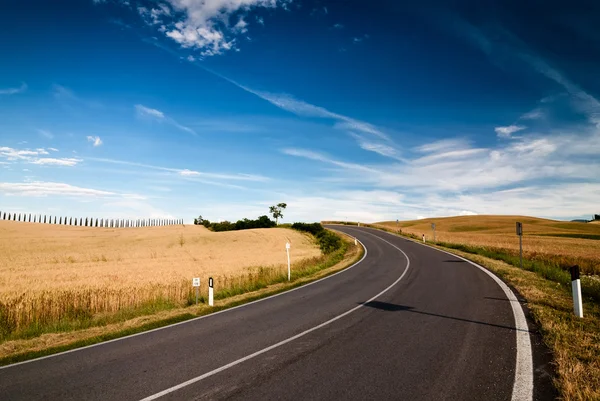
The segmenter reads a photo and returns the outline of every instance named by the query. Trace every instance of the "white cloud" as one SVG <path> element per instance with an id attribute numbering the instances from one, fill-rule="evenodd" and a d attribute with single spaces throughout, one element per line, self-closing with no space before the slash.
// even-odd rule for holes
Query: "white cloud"
<path id="1" fill-rule="evenodd" d="M 100 137 L 98 136 L 87 136 L 87 140 L 88 142 L 92 142 L 94 147 L 97 147 L 102 145 L 103 143 Z"/>
<path id="2" fill-rule="evenodd" d="M 21 93 L 26 91 L 28 87 L 27 84 L 23 82 L 19 87 L 15 88 L 8 88 L 0 89 L 0 95 L 12 95 Z"/>
<path id="3" fill-rule="evenodd" d="M 300 149 L 282 149 L 283 154 L 309 159 L 337 167 L 337 169 L 327 169 L 327 178 L 319 178 L 320 182 L 327 182 L 383 188 L 392 188 L 413 193 L 479 191 L 488 191 L 493 188 L 520 185 L 525 182 L 546 180 L 563 181 L 596 181 L 600 170 L 600 160 L 589 159 L 600 152 L 600 133 L 593 131 L 585 134 L 528 135 L 494 148 L 474 147 L 461 139 L 441 141 L 422 145 L 416 149 L 418 155 L 406 159 L 404 163 L 372 164 L 350 163 L 312 150 Z"/>
<path id="4" fill-rule="evenodd" d="M 242 16 L 235 25 L 234 24 L 233 30 L 238 33 L 247 33 L 248 31 L 248 27 L 247 29 L 248 24 L 243 18 Z"/>
<path id="5" fill-rule="evenodd" d="M 137 11 L 147 24 L 154 25 L 161 24 L 164 17 L 168 17 L 171 16 L 171 11 L 169 7 L 165 4 L 158 3 L 157 8 L 153 8 L 149 9 L 141 6 L 137 8 Z"/>
<path id="6" fill-rule="evenodd" d="M 229 50 L 235 49 L 236 35 L 248 33 L 248 24 L 243 18 L 251 9 L 262 8 L 274 8 L 286 5 L 292 0 L 166 0 L 164 3 L 156 3 L 152 8 L 138 7 L 137 11 L 146 23 L 153 26 L 160 26 L 160 31 L 183 47 L 198 50 L 201 56 L 210 56 L 222 54 Z M 237 17 L 237 22 L 232 26 L 229 21 L 233 17 Z M 257 23 L 264 24 L 262 17 L 257 17 Z"/>
<path id="7" fill-rule="evenodd" d="M 33 150 L 25 149 L 21 150 L 8 147 L 0 147 L 0 158 L 4 158 L 11 161 L 20 160 L 29 160 L 32 156 L 36 156 L 48 154 L 48 152 L 43 149 L 39 149 Z"/>
<path id="8" fill-rule="evenodd" d="M 498 136 L 504 138 L 510 138 L 512 134 L 525 129 L 527 128 L 525 126 L 511 125 L 509 126 L 501 126 L 497 127 L 494 129 Z"/>
<path id="9" fill-rule="evenodd" d="M 333 28 L 336 29 L 340 29 L 344 28 L 344 25 L 340 23 L 337 23 L 333 25 Z"/>
<path id="10" fill-rule="evenodd" d="M 44 165 L 67 166 L 74 166 L 82 161 L 81 159 L 71 158 L 39 158 L 30 162 L 31 164 Z"/>
<path id="11" fill-rule="evenodd" d="M 193 135 L 197 135 L 197 133 L 192 129 L 179 123 L 175 120 L 165 115 L 163 112 L 156 109 L 150 108 L 140 104 L 134 105 L 137 115 L 144 118 L 151 118 L 157 121 L 161 122 L 165 122 L 181 130 L 189 133 Z"/>
<path id="12" fill-rule="evenodd" d="M 51 148 L 48 148 L 49 151 L 58 152 L 59 150 L 55 148 L 49 147 Z"/>
<path id="13" fill-rule="evenodd" d="M 10 162 L 21 162 L 30 164 L 45 165 L 68 166 L 73 166 L 82 161 L 81 159 L 67 158 L 51 158 L 39 157 L 49 154 L 48 150 L 57 151 L 53 148 L 46 149 L 40 148 L 32 150 L 30 149 L 16 149 L 8 147 L 0 147 L 0 158 L 6 159 Z"/>
<path id="14" fill-rule="evenodd" d="M 196 171 L 193 171 L 186 169 L 179 171 L 179 174 L 182 176 L 199 176 L 200 174 L 200 173 Z"/>

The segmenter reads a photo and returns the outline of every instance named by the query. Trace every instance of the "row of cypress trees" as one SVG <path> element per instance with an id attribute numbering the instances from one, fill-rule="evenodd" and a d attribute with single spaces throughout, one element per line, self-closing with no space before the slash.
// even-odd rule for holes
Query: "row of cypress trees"
<path id="1" fill-rule="evenodd" d="M 0 212 L 0 219 L 7 220 L 26 222 L 66 225 L 76 226 L 97 227 L 123 228 L 140 227 L 163 226 L 179 224 L 183 224 L 183 219 L 123 219 L 85 218 L 62 217 L 42 215 L 14 213 Z"/>

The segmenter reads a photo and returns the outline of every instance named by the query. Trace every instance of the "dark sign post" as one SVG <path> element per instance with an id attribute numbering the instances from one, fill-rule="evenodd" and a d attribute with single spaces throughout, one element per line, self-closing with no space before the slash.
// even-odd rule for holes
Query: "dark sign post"
<path id="1" fill-rule="evenodd" d="M 398 232 L 399 231 L 398 228 L 399 221 L 397 218 L 396 223 L 396 231 Z"/>
<path id="2" fill-rule="evenodd" d="M 435 243 L 436 240 L 436 235 L 435 230 L 436 226 L 435 223 L 431 223 L 431 227 L 433 231 L 433 239 Z"/>
<path id="3" fill-rule="evenodd" d="M 523 268 L 522 248 L 522 239 L 523 233 L 522 224 L 521 222 L 517 222 L 516 225 L 516 233 L 519 237 L 520 253 L 520 267 Z"/>

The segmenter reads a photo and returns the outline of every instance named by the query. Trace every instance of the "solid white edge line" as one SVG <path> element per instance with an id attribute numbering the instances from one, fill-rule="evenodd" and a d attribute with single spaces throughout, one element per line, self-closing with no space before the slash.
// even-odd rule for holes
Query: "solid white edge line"
<path id="1" fill-rule="evenodd" d="M 511 401 L 531 401 L 533 398 L 533 363 L 532 348 L 529 333 L 529 329 L 522 306 L 514 293 L 507 284 L 486 268 L 465 258 L 444 250 L 439 249 L 429 245 L 390 233 L 387 233 L 396 237 L 409 240 L 419 245 L 427 247 L 450 255 L 469 263 L 483 271 L 495 281 L 502 289 L 510 302 L 515 322 L 516 344 L 516 359 L 515 376 Z"/>
<path id="2" fill-rule="evenodd" d="M 199 320 L 212 317 L 224 313 L 251 305 L 256 303 L 261 302 L 299 290 L 348 271 L 362 262 L 367 257 L 367 250 L 363 243 L 359 241 L 364 250 L 364 254 L 362 258 L 350 266 L 342 270 L 319 279 L 279 293 L 270 296 L 212 313 L 180 322 L 121 337 L 65 351 L 7 365 L 0 366 L 0 370 L 55 357 L 95 347 L 101 346 L 115 342 L 155 332 L 160 330 L 169 329 L 181 325 L 190 323 Z"/>
<path id="3" fill-rule="evenodd" d="M 389 286 L 365 302 L 329 320 L 282 341 L 220 367 L 206 373 L 142 399 L 141 401 L 151 401 L 200 381 L 223 371 L 267 352 L 293 341 L 310 333 L 328 325 L 346 316 L 363 307 L 377 298 L 384 294 L 397 284 L 405 275 L 408 271 L 410 266 L 410 260 L 405 252 L 395 245 L 384 239 L 373 234 L 368 233 L 387 243 L 401 252 L 407 260 L 407 264 L 401 276 Z M 367 248 L 361 243 L 367 254 Z"/>

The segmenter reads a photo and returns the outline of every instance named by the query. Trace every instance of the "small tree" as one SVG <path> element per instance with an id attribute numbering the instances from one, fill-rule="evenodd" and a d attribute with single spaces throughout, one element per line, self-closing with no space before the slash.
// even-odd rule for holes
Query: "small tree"
<path id="1" fill-rule="evenodd" d="M 269 212 L 273 217 L 276 221 L 276 226 L 278 223 L 278 219 L 283 217 L 282 211 L 287 207 L 287 203 L 280 203 L 275 206 L 273 206 L 269 207 Z"/>

